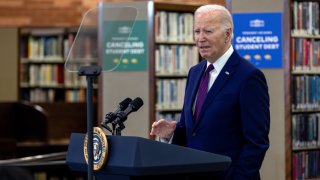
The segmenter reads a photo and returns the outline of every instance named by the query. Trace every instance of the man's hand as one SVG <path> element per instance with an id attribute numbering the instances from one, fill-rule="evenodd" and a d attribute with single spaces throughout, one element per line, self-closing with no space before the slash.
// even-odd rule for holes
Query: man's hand
<path id="1" fill-rule="evenodd" d="M 154 135 L 159 137 L 162 138 L 166 139 L 170 139 L 173 134 L 176 127 L 177 122 L 175 121 L 167 121 L 164 119 L 160 119 L 152 124 L 152 126 L 151 130 L 150 135 Z"/>

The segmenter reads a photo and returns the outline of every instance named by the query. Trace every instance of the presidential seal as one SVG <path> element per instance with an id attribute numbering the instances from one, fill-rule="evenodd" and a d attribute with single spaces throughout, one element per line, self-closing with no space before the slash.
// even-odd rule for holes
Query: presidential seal
<path id="1" fill-rule="evenodd" d="M 98 127 L 94 127 L 93 130 L 93 166 L 94 171 L 100 170 L 105 164 L 107 159 L 108 153 L 108 145 L 106 137 L 103 131 Z M 88 134 L 86 134 L 84 142 L 84 156 L 87 163 L 88 165 L 88 150 L 87 146 L 88 142 Z"/>

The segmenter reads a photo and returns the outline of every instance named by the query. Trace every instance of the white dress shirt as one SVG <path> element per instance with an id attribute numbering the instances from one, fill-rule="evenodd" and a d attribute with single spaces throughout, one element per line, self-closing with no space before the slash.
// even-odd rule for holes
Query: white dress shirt
<path id="1" fill-rule="evenodd" d="M 210 73 L 210 75 L 208 87 L 208 91 L 212 86 L 217 77 L 221 71 L 228 60 L 232 54 L 234 50 L 232 46 L 230 46 L 228 50 L 217 60 L 213 63 L 214 68 Z M 211 62 L 207 61 L 207 67 L 211 64 L 209 63 Z"/>

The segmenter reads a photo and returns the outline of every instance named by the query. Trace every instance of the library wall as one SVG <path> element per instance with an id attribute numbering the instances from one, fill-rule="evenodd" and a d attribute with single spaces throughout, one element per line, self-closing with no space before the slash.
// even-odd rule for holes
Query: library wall
<path id="1" fill-rule="evenodd" d="M 285 58 L 289 51 L 288 47 L 286 44 L 286 40 L 285 36 L 290 33 L 285 33 L 286 25 L 283 25 L 283 58 L 283 68 L 279 69 L 262 69 L 267 79 L 269 89 L 270 101 L 270 106 L 271 120 L 269 137 L 270 141 L 270 147 L 265 157 L 262 167 L 260 171 L 261 175 L 261 179 L 285 179 L 285 112 L 285 95 L 284 76 Z M 271 1 L 265 0 L 258 1 L 252 0 L 229 0 L 230 4 L 232 13 L 248 12 L 246 13 L 263 12 L 283 12 L 285 8 L 285 0 L 275 1 L 269 2 Z M 283 19 L 288 19 L 288 17 L 285 17 L 285 13 L 283 13 Z"/>
<path id="2" fill-rule="evenodd" d="M 40 0 L 18 0 L 12 1 L 0 0 L 0 25 L 5 26 L 71 26 L 78 25 L 81 19 L 82 13 L 91 6 L 88 0 Z"/>
<path id="3" fill-rule="evenodd" d="M 77 26 L 80 24 L 83 13 L 87 11 L 88 9 L 96 7 L 98 2 L 122 2 L 135 1 L 133 0 L 70 0 L 16 0 L 12 1 L 4 0 L 0 0 L 0 26 L 42 26 L 50 26 L 48 27 L 57 26 Z M 174 3 L 195 4 L 205 4 L 212 3 L 225 4 L 223 0 L 200 0 L 196 1 L 190 0 L 175 0 Z M 155 2 L 168 2 L 173 3 L 172 0 L 155 0 Z"/>

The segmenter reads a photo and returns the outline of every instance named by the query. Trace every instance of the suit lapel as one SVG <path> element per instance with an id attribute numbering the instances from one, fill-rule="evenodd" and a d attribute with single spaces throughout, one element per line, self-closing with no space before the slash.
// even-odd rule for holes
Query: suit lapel
<path id="1" fill-rule="evenodd" d="M 194 128 L 194 131 L 202 119 L 203 114 L 206 108 L 214 99 L 221 91 L 224 86 L 232 76 L 234 73 L 236 69 L 236 66 L 239 62 L 240 58 L 238 54 L 234 51 L 221 71 L 209 91 L 204 102 L 201 110 L 199 115 L 199 119 L 198 119 Z"/>

